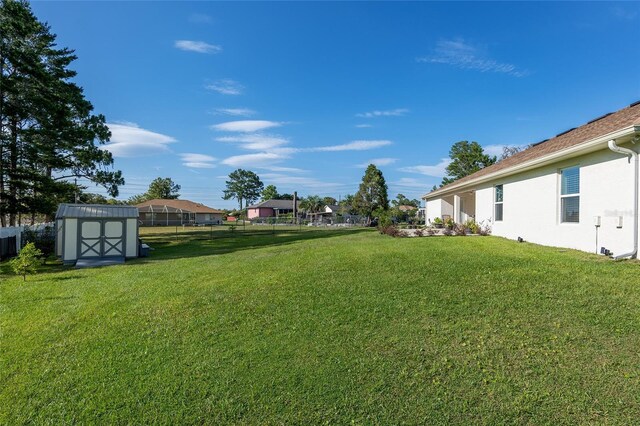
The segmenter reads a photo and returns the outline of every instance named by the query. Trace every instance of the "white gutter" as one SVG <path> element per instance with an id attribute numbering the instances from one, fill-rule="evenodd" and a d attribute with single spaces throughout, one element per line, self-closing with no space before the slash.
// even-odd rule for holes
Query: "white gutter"
<path id="1" fill-rule="evenodd" d="M 600 149 L 602 145 L 606 145 L 609 140 L 623 137 L 631 135 L 636 132 L 640 132 L 640 126 L 633 126 L 621 129 L 580 144 L 572 146 L 566 149 L 533 159 L 529 161 L 501 170 L 458 184 L 453 183 L 445 188 L 428 193 L 421 197 L 425 200 L 442 196 L 463 188 L 514 174 L 545 165 L 545 164 L 555 162 L 562 158 L 567 157 L 575 156 Z"/>
<path id="2" fill-rule="evenodd" d="M 630 156 L 634 163 L 634 199 L 633 203 L 634 219 L 634 225 L 633 229 L 634 235 L 634 242 L 633 251 L 613 257 L 613 259 L 617 260 L 628 257 L 631 258 L 636 258 L 638 250 L 638 226 L 639 222 L 638 207 L 639 169 L 639 162 L 638 153 L 630 149 L 624 148 L 617 146 L 615 140 L 608 140 L 608 146 L 611 151 L 624 155 Z"/>

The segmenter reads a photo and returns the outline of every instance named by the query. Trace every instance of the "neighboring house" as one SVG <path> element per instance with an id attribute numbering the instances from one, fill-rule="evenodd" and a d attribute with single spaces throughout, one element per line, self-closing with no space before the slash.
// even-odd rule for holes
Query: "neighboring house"
<path id="1" fill-rule="evenodd" d="M 252 219 L 264 217 L 277 217 L 294 213 L 293 212 L 293 200 L 284 200 L 272 199 L 247 207 L 247 218 Z M 299 212 L 300 201 L 297 201 L 297 209 Z"/>
<path id="2" fill-rule="evenodd" d="M 415 210 L 418 208 L 412 205 L 400 205 L 399 207 L 398 205 L 398 209 L 403 212 L 407 212 Z"/>
<path id="3" fill-rule="evenodd" d="M 142 226 L 171 225 L 215 225 L 223 223 L 223 212 L 209 207 L 202 204 L 186 200 L 152 199 L 136 205 L 140 214 L 139 218 Z"/>
<path id="4" fill-rule="evenodd" d="M 599 117 L 582 126 L 561 133 L 554 137 L 535 144 L 528 149 L 425 195 L 427 220 L 432 221 L 437 217 L 452 217 L 458 224 L 470 218 L 491 225 L 493 235 L 516 239 L 520 237 L 527 241 L 546 245 L 598 252 L 604 247 L 618 257 L 636 257 L 638 237 L 638 165 L 637 154 L 640 149 L 640 101 L 619 111 Z"/>

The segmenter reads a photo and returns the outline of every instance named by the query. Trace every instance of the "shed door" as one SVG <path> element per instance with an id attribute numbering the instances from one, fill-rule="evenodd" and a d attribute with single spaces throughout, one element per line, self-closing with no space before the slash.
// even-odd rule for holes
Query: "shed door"
<path id="1" fill-rule="evenodd" d="M 124 257 L 124 222 L 120 220 L 85 220 L 80 223 L 79 248 L 79 258 L 116 257 Z"/>

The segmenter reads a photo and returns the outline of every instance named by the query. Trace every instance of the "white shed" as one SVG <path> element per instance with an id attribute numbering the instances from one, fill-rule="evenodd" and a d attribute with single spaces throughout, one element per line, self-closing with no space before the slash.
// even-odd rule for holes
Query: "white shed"
<path id="1" fill-rule="evenodd" d="M 56 255 L 61 258 L 65 264 L 73 264 L 80 259 L 116 259 L 134 258 L 138 256 L 138 209 L 132 206 L 120 205 L 60 204 L 55 218 L 56 228 Z"/>

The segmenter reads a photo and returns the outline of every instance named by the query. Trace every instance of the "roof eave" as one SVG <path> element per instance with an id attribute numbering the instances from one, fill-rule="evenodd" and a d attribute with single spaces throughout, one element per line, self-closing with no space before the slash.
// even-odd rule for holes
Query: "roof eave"
<path id="1" fill-rule="evenodd" d="M 577 145 L 572 146 L 568 148 L 509 167 L 456 185 L 455 183 L 448 187 L 424 194 L 421 198 L 425 200 L 435 198 L 452 193 L 465 188 L 499 178 L 522 172 L 551 163 L 556 162 L 564 158 L 570 158 L 580 154 L 591 152 L 601 148 L 600 145 L 606 145 L 610 139 L 616 139 L 632 135 L 635 133 L 640 133 L 640 125 L 633 125 L 598 137 Z"/>

